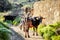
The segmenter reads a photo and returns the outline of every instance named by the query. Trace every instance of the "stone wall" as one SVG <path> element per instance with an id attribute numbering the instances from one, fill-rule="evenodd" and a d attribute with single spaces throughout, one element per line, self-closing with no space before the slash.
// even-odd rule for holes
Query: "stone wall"
<path id="1" fill-rule="evenodd" d="M 33 18 L 35 16 L 39 16 L 37 17 L 41 16 L 46 19 L 43 19 L 42 23 L 47 24 L 51 24 L 57 21 L 60 21 L 60 0 L 45 0 L 41 1 L 34 3 L 33 7 L 34 5 L 34 13 Z"/>

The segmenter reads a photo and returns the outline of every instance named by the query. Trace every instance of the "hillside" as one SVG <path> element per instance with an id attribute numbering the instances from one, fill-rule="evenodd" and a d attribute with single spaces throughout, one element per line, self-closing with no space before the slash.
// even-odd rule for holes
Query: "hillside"
<path id="1" fill-rule="evenodd" d="M 34 6 L 34 15 L 32 16 L 41 16 L 45 18 L 43 21 L 44 24 L 51 24 L 55 22 L 60 21 L 60 0 L 47 0 L 43 1 L 40 1 L 35 3 Z"/>

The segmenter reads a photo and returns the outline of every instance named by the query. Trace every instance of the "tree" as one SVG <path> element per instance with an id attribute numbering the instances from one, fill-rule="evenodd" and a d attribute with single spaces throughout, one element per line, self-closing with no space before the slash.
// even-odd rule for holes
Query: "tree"
<path id="1" fill-rule="evenodd" d="M 2 12 L 10 10 L 12 7 L 12 6 L 9 2 L 8 0 L 0 0 L 0 12 Z"/>
<path id="2" fill-rule="evenodd" d="M 21 4 L 19 4 L 20 8 L 24 6 Z"/>

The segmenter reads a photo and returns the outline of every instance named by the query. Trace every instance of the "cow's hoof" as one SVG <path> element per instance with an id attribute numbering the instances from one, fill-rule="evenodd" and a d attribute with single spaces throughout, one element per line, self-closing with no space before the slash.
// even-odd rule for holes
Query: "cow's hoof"
<path id="1" fill-rule="evenodd" d="M 30 38 L 30 36 L 27 37 Z"/>
<path id="2" fill-rule="evenodd" d="M 35 34 L 32 35 L 35 36 Z"/>
<path id="3" fill-rule="evenodd" d="M 38 34 L 35 35 L 38 36 Z"/>
<path id="4" fill-rule="evenodd" d="M 27 36 L 24 37 L 27 38 Z"/>

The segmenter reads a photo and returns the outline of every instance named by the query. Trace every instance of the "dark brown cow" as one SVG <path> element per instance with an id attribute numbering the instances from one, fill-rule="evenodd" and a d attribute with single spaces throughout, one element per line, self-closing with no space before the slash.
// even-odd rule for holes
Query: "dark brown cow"
<path id="1" fill-rule="evenodd" d="M 32 27 L 32 21 L 28 19 L 27 20 L 25 23 L 25 37 L 26 37 L 30 38 L 29 33 L 29 28 Z"/>

